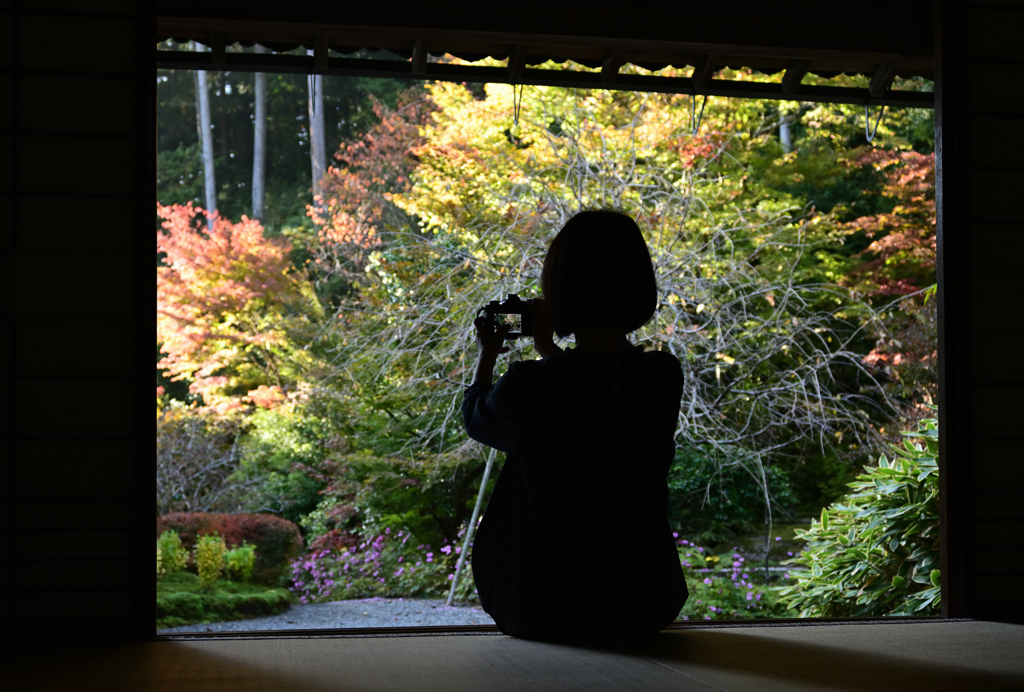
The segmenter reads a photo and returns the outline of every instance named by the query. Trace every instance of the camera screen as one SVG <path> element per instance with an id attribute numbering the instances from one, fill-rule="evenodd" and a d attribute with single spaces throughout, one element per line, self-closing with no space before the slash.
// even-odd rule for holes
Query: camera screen
<path id="1" fill-rule="evenodd" d="M 495 329 L 506 324 L 509 328 L 509 332 L 520 333 L 522 330 L 522 315 L 514 313 L 496 313 L 494 316 Z"/>

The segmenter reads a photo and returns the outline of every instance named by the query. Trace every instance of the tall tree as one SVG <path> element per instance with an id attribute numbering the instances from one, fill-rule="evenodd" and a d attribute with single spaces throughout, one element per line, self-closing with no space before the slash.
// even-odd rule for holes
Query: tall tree
<path id="1" fill-rule="evenodd" d="M 198 70 L 194 72 L 195 80 L 196 103 L 197 113 L 197 123 L 203 158 L 206 208 L 208 213 L 207 223 L 209 228 L 213 227 L 213 215 L 217 210 L 216 191 L 211 116 L 207 79 L 207 74 L 205 70 Z M 203 51 L 204 47 L 197 43 L 195 47 L 197 51 Z"/>
<path id="2" fill-rule="evenodd" d="M 314 198 L 321 193 L 320 184 L 326 169 L 326 144 L 323 87 L 323 75 L 310 75 L 307 79 L 309 94 L 308 101 L 309 121 L 310 154 L 312 170 L 312 191 Z M 311 49 L 308 54 L 314 54 Z"/>
<path id="3" fill-rule="evenodd" d="M 249 218 L 236 224 L 190 205 L 156 206 L 162 229 L 157 231 L 157 250 L 164 255 L 157 272 L 157 340 L 165 357 L 157 364 L 173 380 L 191 380 L 190 391 L 201 394 L 206 404 L 215 404 L 257 389 L 262 385 L 287 387 L 312 363 L 310 354 L 300 345 L 308 342 L 308 325 L 322 314 L 303 273 L 291 271 L 288 241 L 264 237 L 262 224 Z M 211 223 L 205 233 L 200 233 L 196 223 L 204 216 Z"/>
<path id="4" fill-rule="evenodd" d="M 252 216 L 256 219 L 262 219 L 264 215 L 265 185 L 266 117 L 266 73 L 257 72 L 254 77 L 254 145 L 252 191 Z M 258 44 L 254 47 L 256 53 L 265 53 L 264 47 Z"/>

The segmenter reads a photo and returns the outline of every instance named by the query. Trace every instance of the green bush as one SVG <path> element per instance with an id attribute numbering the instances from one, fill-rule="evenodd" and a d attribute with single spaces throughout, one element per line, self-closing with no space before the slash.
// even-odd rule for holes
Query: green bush
<path id="1" fill-rule="evenodd" d="M 157 521 L 157 531 L 173 530 L 179 534 L 184 548 L 192 551 L 198 536 L 215 533 L 224 538 L 226 545 L 233 548 L 248 543 L 254 546 L 257 555 L 252 580 L 262 584 L 280 586 L 287 575 L 287 568 L 292 560 L 302 554 L 303 542 L 297 526 L 288 520 L 268 514 L 195 513 L 173 513 L 159 517 Z"/>
<path id="2" fill-rule="evenodd" d="M 687 601 L 677 618 L 683 620 L 705 620 L 795 617 L 796 613 L 782 602 L 776 590 L 760 582 L 760 570 L 746 565 L 746 559 L 738 553 L 715 555 L 708 550 L 684 540 L 680 540 L 677 545 L 689 592 Z"/>
<path id="3" fill-rule="evenodd" d="M 179 571 L 185 568 L 189 555 L 188 550 L 183 547 L 179 536 L 175 531 L 167 530 L 162 533 L 157 540 L 157 577 L 160 578 Z"/>
<path id="4" fill-rule="evenodd" d="M 761 486 L 761 481 L 739 465 L 720 466 L 711 455 L 699 449 L 682 448 L 677 451 L 669 472 L 669 517 L 674 529 L 702 544 L 718 544 L 747 531 L 764 520 L 764 491 Z M 777 466 L 770 466 L 764 470 L 774 513 L 789 511 L 794 501 L 788 473 Z"/>
<path id="5" fill-rule="evenodd" d="M 168 576 L 158 582 L 157 591 L 157 627 L 161 629 L 199 623 L 227 621 L 259 617 L 281 613 L 290 607 L 291 598 L 287 590 L 218 580 L 212 589 L 205 588 L 198 577 L 188 572 L 179 572 Z"/>
<path id="6" fill-rule="evenodd" d="M 256 554 L 254 545 L 244 544 L 232 550 L 227 551 L 224 556 L 224 562 L 227 573 L 230 579 L 246 583 L 250 582 L 255 564 L 256 560 Z"/>
<path id="7" fill-rule="evenodd" d="M 791 571 L 797 584 L 780 589 L 780 596 L 803 617 L 833 617 L 930 614 L 940 614 L 938 451 L 937 420 L 930 419 L 920 422 L 918 432 L 907 432 L 903 448 L 892 446 L 893 458 L 880 457 L 877 467 L 869 468 L 849 485 L 850 491 L 841 501 L 822 511 L 820 522 L 813 522 L 810 529 L 797 534 L 808 542 L 806 549 L 789 563 L 800 567 Z"/>
<path id="8" fill-rule="evenodd" d="M 216 534 L 203 535 L 197 540 L 194 551 L 194 559 L 202 585 L 207 588 L 212 588 L 216 580 L 220 578 L 224 568 L 224 559 L 227 549 L 223 539 Z"/>

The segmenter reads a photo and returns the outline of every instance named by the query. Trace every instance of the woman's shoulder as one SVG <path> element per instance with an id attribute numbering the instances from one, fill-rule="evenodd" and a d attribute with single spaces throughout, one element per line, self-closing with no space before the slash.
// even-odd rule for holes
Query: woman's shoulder
<path id="1" fill-rule="evenodd" d="M 678 372 L 681 377 L 682 371 L 679 359 L 671 352 L 658 350 L 648 350 L 639 354 L 649 366 L 659 368 L 671 373 Z"/>

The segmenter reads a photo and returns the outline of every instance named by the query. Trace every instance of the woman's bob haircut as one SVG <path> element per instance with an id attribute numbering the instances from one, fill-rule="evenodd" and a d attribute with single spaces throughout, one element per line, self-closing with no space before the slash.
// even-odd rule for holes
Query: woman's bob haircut
<path id="1" fill-rule="evenodd" d="M 657 306 L 657 285 L 650 255 L 640 229 L 631 216 L 614 208 L 577 212 L 564 226 L 552 242 L 544 262 L 541 280 L 546 309 L 555 332 L 562 338 L 580 330 L 597 329 L 613 329 L 627 334 L 641 327 L 651 319 Z"/>

